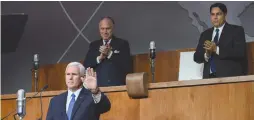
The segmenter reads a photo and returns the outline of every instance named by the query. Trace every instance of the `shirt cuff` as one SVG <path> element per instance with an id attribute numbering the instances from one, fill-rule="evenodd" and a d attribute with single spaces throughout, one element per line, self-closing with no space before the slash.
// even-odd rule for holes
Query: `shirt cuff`
<path id="1" fill-rule="evenodd" d="M 84 88 L 88 89 L 86 83 L 84 81 L 83 84 Z"/>
<path id="2" fill-rule="evenodd" d="M 112 49 L 107 57 L 109 60 L 113 54 Z"/>
<path id="3" fill-rule="evenodd" d="M 218 45 L 216 49 L 218 50 L 216 50 L 216 54 L 219 55 L 219 48 Z"/>
<path id="4" fill-rule="evenodd" d="M 204 57 L 206 62 L 208 62 L 209 58 L 205 52 Z"/>
<path id="5" fill-rule="evenodd" d="M 99 103 L 101 99 L 101 92 L 100 92 L 96 94 L 92 94 L 93 99 L 95 104 Z M 85 83 L 84 81 L 83 85 L 87 90 L 87 87 Z"/>
<path id="6" fill-rule="evenodd" d="M 99 64 L 100 63 L 99 56 L 96 58 L 97 64 Z"/>
<path id="7" fill-rule="evenodd" d="M 101 92 L 97 93 L 99 94 L 92 94 L 93 99 L 95 103 L 96 104 L 100 102 L 101 98 Z"/>

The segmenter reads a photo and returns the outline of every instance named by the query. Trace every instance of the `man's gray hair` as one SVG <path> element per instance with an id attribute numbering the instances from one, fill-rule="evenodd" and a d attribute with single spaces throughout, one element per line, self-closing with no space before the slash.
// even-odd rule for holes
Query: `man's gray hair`
<path id="1" fill-rule="evenodd" d="M 85 67 L 79 62 L 72 62 L 68 64 L 66 68 L 66 71 L 68 67 L 75 66 L 79 68 L 80 75 L 83 76 L 85 75 Z"/>

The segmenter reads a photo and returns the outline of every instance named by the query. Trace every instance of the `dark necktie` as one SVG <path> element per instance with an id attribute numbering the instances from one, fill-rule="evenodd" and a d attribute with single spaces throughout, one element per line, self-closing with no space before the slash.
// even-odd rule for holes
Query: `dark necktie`
<path id="1" fill-rule="evenodd" d="M 219 34 L 219 29 L 216 29 L 216 34 L 214 38 L 214 42 L 217 46 L 218 42 Z"/>
<path id="2" fill-rule="evenodd" d="M 210 63 L 211 72 L 213 73 L 216 73 L 216 66 L 214 62 L 214 58 L 213 60 L 214 55 L 211 55 L 210 59 L 211 63 L 210 61 L 211 65 Z M 213 41 L 214 41 L 215 44 L 218 45 L 219 31 L 219 29 L 216 29 L 216 34 Z"/>
<path id="3" fill-rule="evenodd" d="M 106 46 L 107 45 L 108 45 L 109 40 L 108 42 L 108 40 L 104 40 Z"/>

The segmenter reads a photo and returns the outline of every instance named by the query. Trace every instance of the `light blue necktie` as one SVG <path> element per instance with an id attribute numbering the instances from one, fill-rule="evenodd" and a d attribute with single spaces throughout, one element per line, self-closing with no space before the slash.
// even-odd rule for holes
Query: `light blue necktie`
<path id="1" fill-rule="evenodd" d="M 68 119 L 69 120 L 71 120 L 72 111 L 75 101 L 75 94 L 72 94 L 71 96 L 72 98 L 69 104 L 67 113 Z"/>

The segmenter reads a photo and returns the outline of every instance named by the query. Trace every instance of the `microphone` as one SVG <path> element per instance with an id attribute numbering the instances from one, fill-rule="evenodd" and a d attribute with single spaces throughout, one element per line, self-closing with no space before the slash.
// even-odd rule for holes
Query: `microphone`
<path id="1" fill-rule="evenodd" d="M 24 101 L 24 104 L 26 104 L 26 102 L 28 102 L 33 98 L 40 93 L 44 91 L 48 88 L 48 85 L 45 85 L 41 90 L 28 99 L 27 99 L 25 103 L 25 99 Z M 9 116 L 17 110 L 19 108 L 16 108 L 16 109 L 12 111 L 7 115 L 0 120 L 3 120 Z M 17 111 L 17 113 L 12 116 L 14 116 L 19 113 Z M 24 93 L 24 95 L 25 95 L 25 94 Z"/>
<path id="2" fill-rule="evenodd" d="M 150 43 L 150 49 L 149 47 L 150 51 L 150 57 L 151 59 L 155 59 L 156 55 L 156 51 L 154 50 L 156 50 L 155 43 L 156 42 L 152 41 Z"/>
<path id="3" fill-rule="evenodd" d="M 35 87 L 35 92 L 39 91 L 38 90 L 38 76 L 39 62 L 39 55 L 38 54 L 34 54 L 34 60 L 33 58 L 34 64 L 34 73 L 35 85 L 34 83 Z"/>
<path id="4" fill-rule="evenodd" d="M 25 92 L 23 89 L 19 89 L 21 90 L 18 90 L 17 95 L 17 101 L 16 106 L 17 104 L 17 110 L 16 108 L 17 113 L 21 120 L 26 114 L 26 104 L 25 99 L 26 101 Z"/>
<path id="5" fill-rule="evenodd" d="M 150 65 L 152 76 L 152 82 L 155 82 L 155 65 L 156 51 L 155 43 L 156 42 L 152 41 L 150 43 L 150 49 L 149 47 L 150 51 Z"/>
<path id="6" fill-rule="evenodd" d="M 38 54 L 34 54 L 34 70 L 38 70 L 39 68 L 39 55 Z"/>

